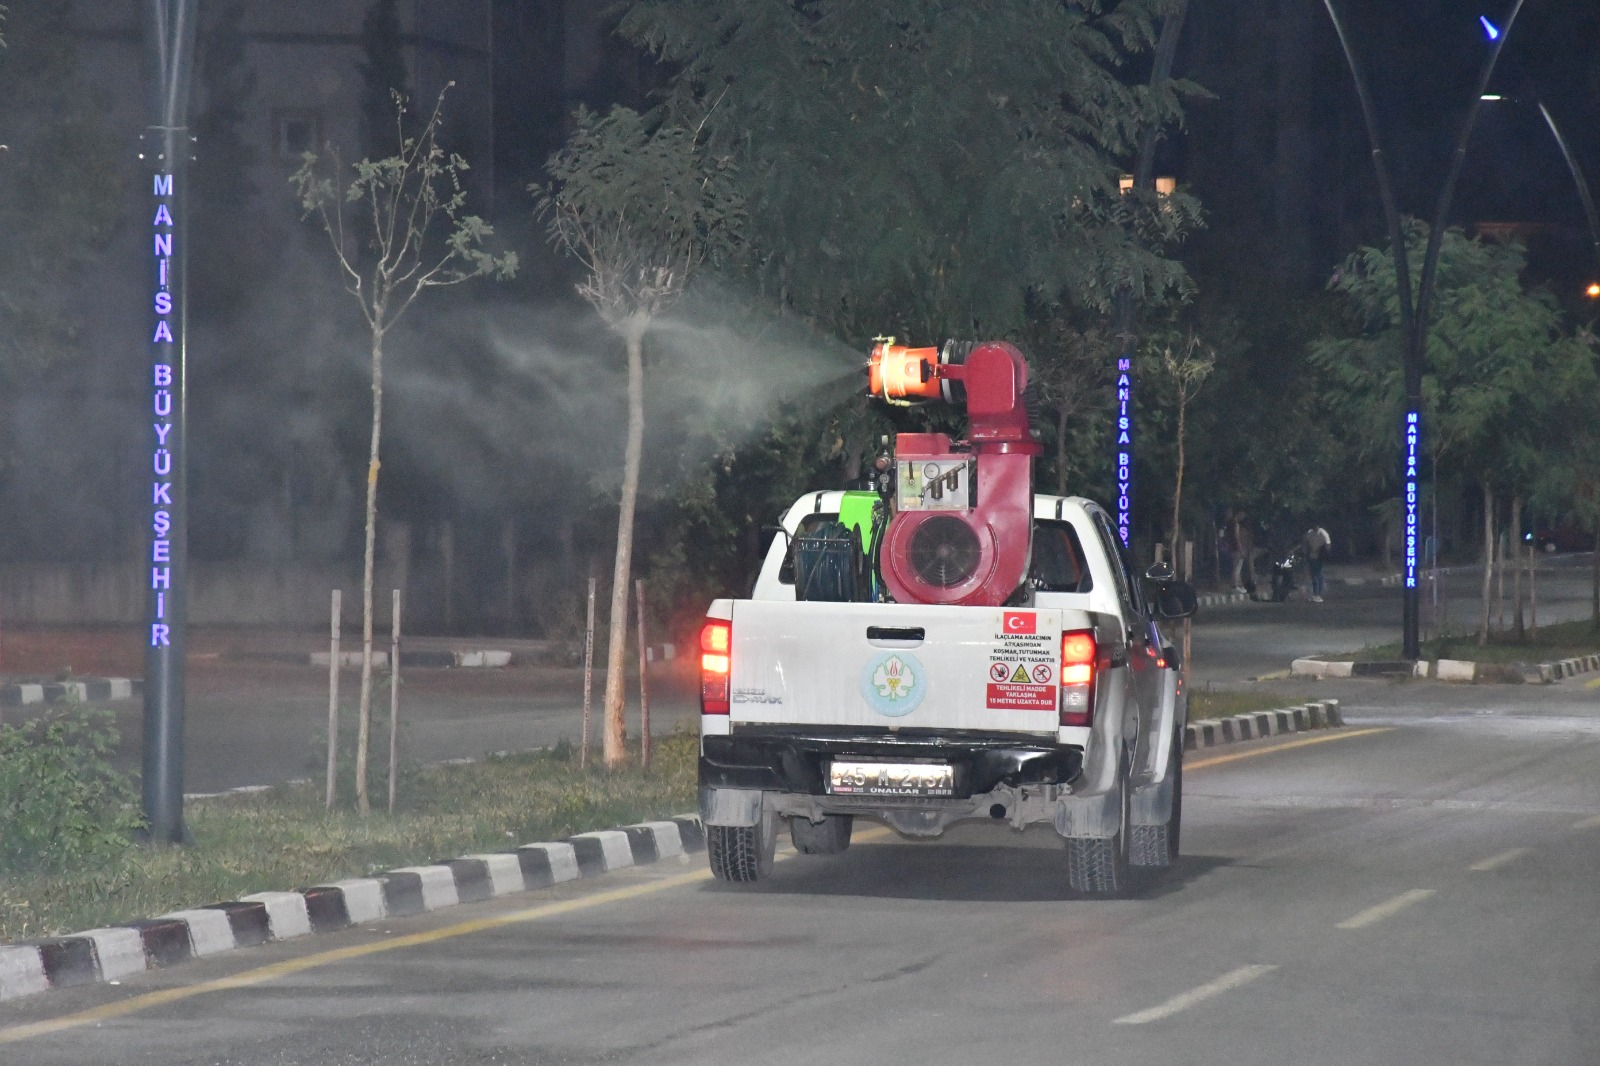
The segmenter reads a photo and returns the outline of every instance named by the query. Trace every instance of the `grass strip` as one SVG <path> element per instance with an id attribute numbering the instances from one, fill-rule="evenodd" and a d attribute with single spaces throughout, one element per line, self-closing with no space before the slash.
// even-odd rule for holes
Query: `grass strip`
<path id="1" fill-rule="evenodd" d="M 658 742 L 648 774 L 633 766 L 611 774 L 596 767 L 580 771 L 569 749 L 489 758 L 481 762 L 429 768 L 408 776 L 402 811 L 360 817 L 352 811 L 325 811 L 320 786 L 304 785 L 194 800 L 186 804 L 186 820 L 194 842 L 184 847 L 134 848 L 111 864 L 44 875 L 0 875 L 0 943 L 64 934 L 154 916 L 177 909 L 230 900 L 258 891 L 301 888 L 409 865 L 434 862 L 658 818 L 692 809 L 695 800 L 697 738 L 684 732 Z"/>
<path id="2" fill-rule="evenodd" d="M 1282 709 L 1294 705 L 1288 697 L 1268 691 L 1249 689 L 1215 689 L 1208 683 L 1189 692 L 1188 715 L 1191 721 L 1222 718 L 1240 714 Z"/>
<path id="3" fill-rule="evenodd" d="M 1421 642 L 1421 658 L 1432 660 L 1441 658 L 1501 664 L 1546 662 L 1600 652 L 1600 636 L 1589 619 L 1541 625 L 1536 631 L 1528 631 L 1520 641 L 1514 632 L 1491 632 L 1486 645 L 1478 645 L 1476 632 L 1444 636 Z M 1360 661 L 1391 661 L 1401 659 L 1401 645 L 1394 643 L 1363 648 L 1357 652 L 1326 656 L 1330 658 Z"/>

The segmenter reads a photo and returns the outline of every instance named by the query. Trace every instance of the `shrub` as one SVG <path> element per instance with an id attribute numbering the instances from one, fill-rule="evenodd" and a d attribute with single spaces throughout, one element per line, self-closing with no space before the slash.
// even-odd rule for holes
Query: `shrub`
<path id="1" fill-rule="evenodd" d="M 113 865 L 132 847 L 134 832 L 143 824 L 130 778 L 114 770 L 108 760 L 119 742 L 112 713 L 69 701 L 58 704 L 38 718 L 17 727 L 0 725 L 0 874 Z"/>

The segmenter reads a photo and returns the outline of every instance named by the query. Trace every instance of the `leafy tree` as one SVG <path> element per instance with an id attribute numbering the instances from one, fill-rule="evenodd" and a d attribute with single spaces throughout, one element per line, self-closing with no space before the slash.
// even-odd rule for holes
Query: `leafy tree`
<path id="1" fill-rule="evenodd" d="M 623 727 L 625 664 L 634 529 L 644 437 L 644 340 L 656 319 L 681 296 L 694 274 L 705 264 L 732 255 L 746 218 L 729 155 L 711 153 L 699 139 L 703 127 L 652 124 L 630 108 L 617 107 L 602 116 L 580 109 L 569 141 L 548 162 L 551 185 L 531 187 L 553 243 L 575 257 L 584 273 L 577 289 L 608 329 L 622 340 L 627 352 L 628 416 L 611 595 L 603 734 L 603 758 L 607 768 L 621 765 L 626 758 Z"/>
<path id="2" fill-rule="evenodd" d="M 101 119 L 104 110 L 76 76 L 77 62 L 66 5 L 50 0 L 16 0 L 5 16 L 6 48 L 0 55 L 0 146 L 0 227 L 6 235 L 6 254 L 0 257 L 0 390 L 13 381 L 75 351 L 78 323 L 63 294 L 72 292 L 86 257 L 105 245 L 122 213 L 122 167 L 117 148 Z"/>
<path id="3" fill-rule="evenodd" d="M 330 150 L 330 166 L 308 151 L 290 181 L 306 216 L 315 215 L 330 240 L 340 268 L 370 330 L 372 413 L 367 469 L 363 569 L 363 651 L 356 772 L 358 807 L 368 814 L 367 766 L 372 680 L 373 580 L 383 402 L 383 359 L 385 338 L 426 289 L 459 284 L 483 275 L 503 280 L 514 275 L 518 264 L 514 251 L 497 255 L 485 249 L 494 229 L 480 217 L 466 213 L 466 196 L 460 181 L 469 164 L 461 156 L 443 151 L 438 142 L 445 92 L 441 92 L 426 122 L 415 135 L 404 135 L 405 103 L 398 95 L 392 99 L 398 154 L 344 166 L 336 150 Z"/>
<path id="4" fill-rule="evenodd" d="M 1196 206 L 1187 196 L 1118 195 L 1118 179 L 1142 129 L 1178 120 L 1182 82 L 1130 86 L 1122 74 L 1129 57 L 1149 47 L 1166 0 L 1130 0 L 1108 9 L 1085 0 L 999 0 L 981 5 L 929 4 L 921 0 L 640 0 L 622 17 L 621 32 L 681 69 L 664 100 L 664 112 L 677 121 L 704 121 L 708 144 L 735 157 L 748 205 L 755 278 L 770 297 L 856 343 L 883 331 L 911 337 L 1014 336 L 1022 329 L 1031 297 L 1105 310 L 1124 284 L 1141 298 L 1185 290 L 1182 267 L 1155 251 L 1195 224 Z"/>
<path id="5" fill-rule="evenodd" d="M 1495 534 L 1493 520 L 1496 492 L 1527 486 L 1535 470 L 1562 447 L 1554 437 L 1551 381 L 1581 374 L 1592 358 L 1584 346 L 1563 335 L 1559 308 L 1547 292 L 1526 292 L 1520 279 L 1525 254 L 1518 243 L 1472 240 L 1453 228 L 1443 236 L 1423 379 L 1424 420 L 1436 479 L 1447 464 L 1478 479 L 1483 494 L 1485 568 L 1480 643 L 1487 638 Z M 1393 261 L 1387 250 L 1363 246 L 1347 259 L 1330 286 L 1346 298 L 1357 334 L 1323 338 L 1313 345 L 1311 356 L 1340 386 L 1334 402 L 1358 454 L 1370 463 L 1393 465 L 1403 394 L 1400 353 L 1402 344 Z M 1427 237 L 1426 227 L 1413 221 L 1407 225 L 1407 242 L 1420 250 Z"/>

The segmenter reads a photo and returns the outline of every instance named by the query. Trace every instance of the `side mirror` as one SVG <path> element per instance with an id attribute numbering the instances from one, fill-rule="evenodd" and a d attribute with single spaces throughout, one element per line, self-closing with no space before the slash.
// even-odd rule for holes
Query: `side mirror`
<path id="1" fill-rule="evenodd" d="M 1192 617 L 1198 609 L 1197 595 L 1193 587 L 1186 582 L 1171 580 L 1156 583 L 1151 600 L 1156 615 L 1160 618 L 1170 620 Z"/>
<path id="2" fill-rule="evenodd" d="M 1144 575 L 1147 580 L 1162 583 L 1171 583 L 1176 576 L 1171 563 L 1164 561 L 1159 561 L 1152 564 L 1147 570 Z"/>

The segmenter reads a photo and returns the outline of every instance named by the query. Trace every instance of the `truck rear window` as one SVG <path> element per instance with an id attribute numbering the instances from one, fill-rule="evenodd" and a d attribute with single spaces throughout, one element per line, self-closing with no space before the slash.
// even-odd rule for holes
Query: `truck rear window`
<path id="1" fill-rule="evenodd" d="M 1050 592 L 1086 593 L 1092 590 L 1092 581 L 1083 549 L 1075 528 L 1070 522 L 1043 520 L 1036 520 L 1034 526 L 1031 578 L 1037 591 Z"/>

